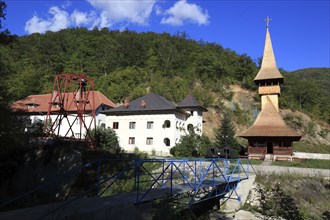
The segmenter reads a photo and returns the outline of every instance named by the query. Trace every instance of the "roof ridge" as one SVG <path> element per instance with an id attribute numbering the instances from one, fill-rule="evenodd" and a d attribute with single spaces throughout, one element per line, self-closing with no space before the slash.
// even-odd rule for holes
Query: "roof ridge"
<path id="1" fill-rule="evenodd" d="M 202 106 L 203 105 L 200 105 L 195 96 L 190 92 L 188 94 L 178 105 L 179 108 L 187 108 L 191 107 L 203 109 L 201 110 L 206 111 L 208 110 Z"/>
<path id="2" fill-rule="evenodd" d="M 106 112 L 129 112 L 150 111 L 161 111 L 176 110 L 181 111 L 181 110 L 177 108 L 177 106 L 164 97 L 158 94 L 151 92 L 150 92 L 145 95 L 137 98 L 131 101 L 130 102 L 128 106 L 121 105 L 121 106 L 116 107 L 116 108 L 105 111 Z M 142 105 L 142 100 L 144 100 L 144 105 Z"/>

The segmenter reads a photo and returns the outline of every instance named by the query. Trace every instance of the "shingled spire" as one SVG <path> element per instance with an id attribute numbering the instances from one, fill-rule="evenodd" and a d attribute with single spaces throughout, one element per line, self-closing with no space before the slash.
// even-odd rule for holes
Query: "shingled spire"
<path id="1" fill-rule="evenodd" d="M 273 50 L 272 43 L 269 31 L 269 27 L 268 23 L 270 20 L 268 16 L 266 19 L 267 24 L 266 29 L 266 36 L 264 50 L 262 63 L 261 68 L 254 80 L 257 84 L 265 80 L 278 80 L 279 83 L 283 83 L 283 77 L 277 67 L 275 58 Z"/>
<path id="2" fill-rule="evenodd" d="M 238 136 L 248 139 L 249 145 L 248 150 L 250 159 L 257 155 L 257 158 L 264 159 L 266 154 L 283 155 L 292 156 L 293 151 L 292 142 L 300 140 L 301 135 L 286 125 L 279 112 L 278 100 L 280 93 L 280 84 L 283 83 L 283 77 L 277 68 L 270 36 L 268 29 L 269 17 L 266 17 L 266 38 L 264 52 L 261 69 L 254 80 L 258 86 L 258 92 L 261 97 L 261 111 L 253 125 Z"/>

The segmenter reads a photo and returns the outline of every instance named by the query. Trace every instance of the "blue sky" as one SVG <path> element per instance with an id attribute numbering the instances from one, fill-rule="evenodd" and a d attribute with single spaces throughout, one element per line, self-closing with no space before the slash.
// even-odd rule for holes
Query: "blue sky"
<path id="1" fill-rule="evenodd" d="M 7 15 L 4 25 L 12 34 L 27 35 L 37 32 L 42 33 L 46 31 L 57 31 L 64 28 L 73 27 L 84 27 L 88 28 L 99 27 L 106 27 L 112 30 L 124 30 L 125 28 L 139 32 L 146 32 L 150 31 L 159 33 L 166 32 L 173 34 L 180 32 L 186 32 L 192 39 L 218 43 L 241 54 L 245 53 L 254 60 L 262 56 L 265 36 L 265 24 L 264 20 L 267 16 L 271 17 L 270 30 L 275 54 L 278 67 L 291 71 L 302 68 L 313 67 L 329 67 L 330 58 L 329 53 L 330 30 L 329 17 L 330 5 L 329 0 L 315 1 L 311 0 L 289 1 L 280 0 L 266 1 L 259 0 L 251 1 L 237 1 L 207 0 L 203 1 L 183 0 L 61 0 L 54 1 L 39 0 L 4 0 L 7 5 Z"/>

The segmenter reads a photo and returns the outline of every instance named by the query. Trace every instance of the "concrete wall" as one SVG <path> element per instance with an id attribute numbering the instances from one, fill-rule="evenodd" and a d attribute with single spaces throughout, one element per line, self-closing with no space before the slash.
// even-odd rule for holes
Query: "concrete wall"
<path id="1" fill-rule="evenodd" d="M 12 178 L 7 180 L 6 185 L 3 191 L 0 191 L 0 195 L 2 202 L 23 194 L 24 193 L 28 192 L 36 187 L 48 182 L 51 181 L 53 182 L 47 186 L 46 190 L 38 190 L 38 196 L 32 194 L 17 201 L 13 204 L 18 204 L 22 206 L 31 206 L 43 203 L 53 202 L 66 197 L 71 191 L 71 187 L 75 182 L 78 174 L 76 173 L 57 180 L 53 180 L 66 172 L 74 171 L 82 166 L 82 158 L 81 154 L 78 150 L 68 149 L 69 146 L 58 146 L 56 147 L 48 146 L 43 150 L 39 150 L 35 152 L 31 152 L 25 155 L 26 159 L 25 163 L 20 165 Z"/>
<path id="2" fill-rule="evenodd" d="M 106 220 L 110 219 L 123 220 L 127 220 L 131 219 L 138 220 L 143 220 L 152 219 L 152 203 L 150 202 L 146 203 L 136 206 L 132 201 L 128 201 L 124 199 L 110 199 L 107 197 L 95 197 L 91 198 L 86 198 L 77 200 L 49 215 L 47 214 L 61 205 L 61 203 L 38 206 L 30 208 L 16 210 L 5 212 L 0 212 L 0 219 L 13 219 L 18 220 L 35 219 L 39 219 L 43 216 L 47 215 L 47 217 L 41 219 L 56 219 L 60 220 L 64 219 L 83 220 Z"/>
<path id="3" fill-rule="evenodd" d="M 294 152 L 293 155 L 293 157 L 303 158 L 310 159 L 319 159 L 330 160 L 330 154 L 326 154 L 314 153 L 296 152 Z"/>

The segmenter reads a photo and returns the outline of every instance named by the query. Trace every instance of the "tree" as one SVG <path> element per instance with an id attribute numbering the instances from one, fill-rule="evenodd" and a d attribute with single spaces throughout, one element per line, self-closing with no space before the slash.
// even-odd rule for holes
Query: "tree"
<path id="1" fill-rule="evenodd" d="M 230 116 L 226 113 L 224 116 L 224 117 L 219 128 L 215 130 L 215 139 L 214 146 L 221 149 L 224 148 L 234 149 L 234 155 L 232 156 L 238 156 L 239 148 L 240 148 L 238 143 L 235 137 L 235 130 L 231 122 L 231 120 Z"/>
<path id="2" fill-rule="evenodd" d="M 30 137 L 41 137 L 43 134 L 44 125 L 44 121 L 40 120 L 42 119 L 35 118 L 34 120 L 29 127 L 27 132 L 29 133 Z"/>
<path id="3" fill-rule="evenodd" d="M 195 133 L 194 130 L 190 130 L 188 135 L 183 136 L 181 137 L 180 142 L 170 149 L 170 153 L 175 156 L 184 157 L 188 157 L 205 156 L 206 154 L 207 149 L 211 146 L 211 142 L 210 141 L 207 137 L 203 135 L 201 136 Z"/>
<path id="4" fill-rule="evenodd" d="M 3 26 L 2 25 L 2 20 L 5 20 L 6 12 L 6 8 L 7 6 L 5 2 L 1 1 L 0 2 L 0 30 L 1 30 Z"/>
<path id="5" fill-rule="evenodd" d="M 118 138 L 114 130 L 110 129 L 111 128 L 97 127 L 96 129 L 92 131 L 92 133 L 95 139 L 97 149 L 104 150 L 105 150 L 111 153 L 112 154 L 119 154 L 122 150 L 119 145 Z"/>
<path id="6" fill-rule="evenodd" d="M 208 137 L 204 135 L 202 135 L 200 136 L 199 151 L 199 156 L 203 157 L 207 155 L 208 148 L 209 149 L 212 145 L 212 143 Z"/>
<path id="7" fill-rule="evenodd" d="M 11 36 L 9 30 L 7 29 L 2 30 L 3 26 L 3 22 L 6 18 L 6 8 L 7 6 L 5 2 L 1 1 L 0 2 L 0 44 L 7 44 L 12 41 L 13 41 L 14 38 Z"/>

